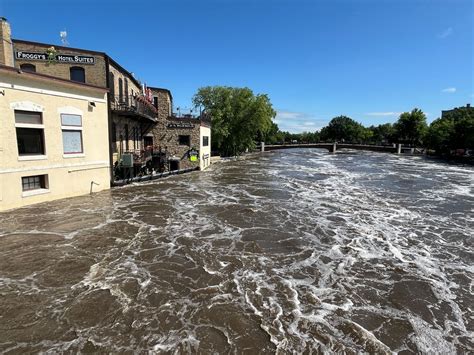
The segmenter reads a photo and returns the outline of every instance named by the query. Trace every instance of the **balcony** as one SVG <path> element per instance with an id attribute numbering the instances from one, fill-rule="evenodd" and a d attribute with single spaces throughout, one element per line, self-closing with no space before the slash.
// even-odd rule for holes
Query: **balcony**
<path id="1" fill-rule="evenodd" d="M 147 100 L 143 95 L 136 95 L 134 96 L 111 96 L 111 110 L 120 115 L 127 116 L 134 116 L 138 118 L 145 118 L 154 122 L 156 122 L 157 118 L 157 110 L 154 105 Z"/>
<path id="2" fill-rule="evenodd" d="M 168 117 L 168 119 L 175 120 L 201 121 L 206 123 L 210 125 L 211 123 L 211 117 L 205 111 L 198 114 L 189 113 L 185 114 L 181 114 L 179 111 L 178 113 L 174 112 Z"/>

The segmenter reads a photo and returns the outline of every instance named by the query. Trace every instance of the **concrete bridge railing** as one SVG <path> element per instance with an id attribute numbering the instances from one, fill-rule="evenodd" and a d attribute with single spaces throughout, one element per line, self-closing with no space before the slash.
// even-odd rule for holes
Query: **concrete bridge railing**
<path id="1" fill-rule="evenodd" d="M 403 148 L 401 144 L 390 146 L 367 145 L 361 144 L 332 143 L 319 143 L 299 144 L 267 145 L 262 141 L 259 147 L 261 152 L 268 151 L 283 149 L 300 148 L 314 148 L 327 149 L 329 152 L 334 153 L 339 149 L 350 149 L 371 151 L 386 152 L 395 153 L 400 154 L 407 149 L 409 149 L 410 153 L 413 154 L 415 153 L 415 148 Z"/>

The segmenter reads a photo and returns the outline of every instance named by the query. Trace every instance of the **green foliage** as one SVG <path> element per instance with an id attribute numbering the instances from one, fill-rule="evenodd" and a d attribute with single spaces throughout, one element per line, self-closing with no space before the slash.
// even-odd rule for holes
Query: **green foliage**
<path id="1" fill-rule="evenodd" d="M 463 107 L 452 110 L 445 113 L 442 118 L 439 118 L 433 121 L 430 126 L 426 135 L 426 141 L 428 148 L 433 149 L 438 153 L 443 154 L 449 153 L 452 150 L 462 148 L 474 149 L 474 108 Z"/>
<path id="2" fill-rule="evenodd" d="M 394 125 L 396 137 L 398 142 L 402 143 L 406 143 L 412 145 L 420 145 L 427 131 L 426 115 L 419 109 L 415 108 L 410 112 L 405 112 L 401 114 L 398 120 Z"/>
<path id="3" fill-rule="evenodd" d="M 359 123 L 352 119 L 346 116 L 339 116 L 332 119 L 328 125 L 321 130 L 320 135 L 321 140 L 326 141 L 340 141 L 358 143 L 363 142 L 370 138 L 372 134 L 371 132 Z"/>
<path id="4" fill-rule="evenodd" d="M 205 110 L 210 116 L 212 120 L 212 135 L 213 149 L 217 150 L 223 155 L 237 155 L 243 152 L 247 149 L 253 149 L 255 146 L 255 139 L 264 137 L 275 128 L 272 121 L 276 114 L 267 95 L 256 95 L 248 88 L 237 88 L 218 86 L 200 88 L 192 100 L 196 106 L 203 106 Z"/>
<path id="5" fill-rule="evenodd" d="M 368 129 L 372 132 L 372 136 L 369 141 L 370 142 L 376 144 L 385 144 L 393 142 L 395 139 L 395 131 L 394 126 L 390 123 L 385 123 L 387 124 L 383 124 L 376 126 L 370 126 Z"/>

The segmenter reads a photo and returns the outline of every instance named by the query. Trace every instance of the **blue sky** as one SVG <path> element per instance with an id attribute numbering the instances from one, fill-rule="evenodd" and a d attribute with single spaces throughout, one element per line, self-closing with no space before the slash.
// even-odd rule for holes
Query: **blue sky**
<path id="1" fill-rule="evenodd" d="M 192 96 L 199 87 L 210 85 L 246 86 L 258 93 L 268 94 L 278 114 L 276 120 L 282 130 L 294 132 L 313 131 L 322 127 L 333 117 L 343 113 L 366 125 L 394 122 L 400 113 L 418 107 L 428 114 L 428 122 L 438 117 L 441 110 L 464 105 L 474 100 L 473 21 L 473 0 L 292 0 L 243 0 L 91 1 L 46 1 L 0 0 L 0 14 L 10 21 L 14 38 L 60 44 L 59 31 L 67 29 L 70 46 L 106 52 L 148 85 L 168 88 L 173 92 L 175 106 L 190 108 Z"/>

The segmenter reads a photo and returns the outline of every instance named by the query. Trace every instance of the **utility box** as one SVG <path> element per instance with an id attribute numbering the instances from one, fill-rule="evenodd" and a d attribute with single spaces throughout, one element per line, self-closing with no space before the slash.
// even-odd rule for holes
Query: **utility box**
<path id="1" fill-rule="evenodd" d="M 124 153 L 121 158 L 122 163 L 122 167 L 131 168 L 135 165 L 134 164 L 133 154 L 128 153 Z"/>

